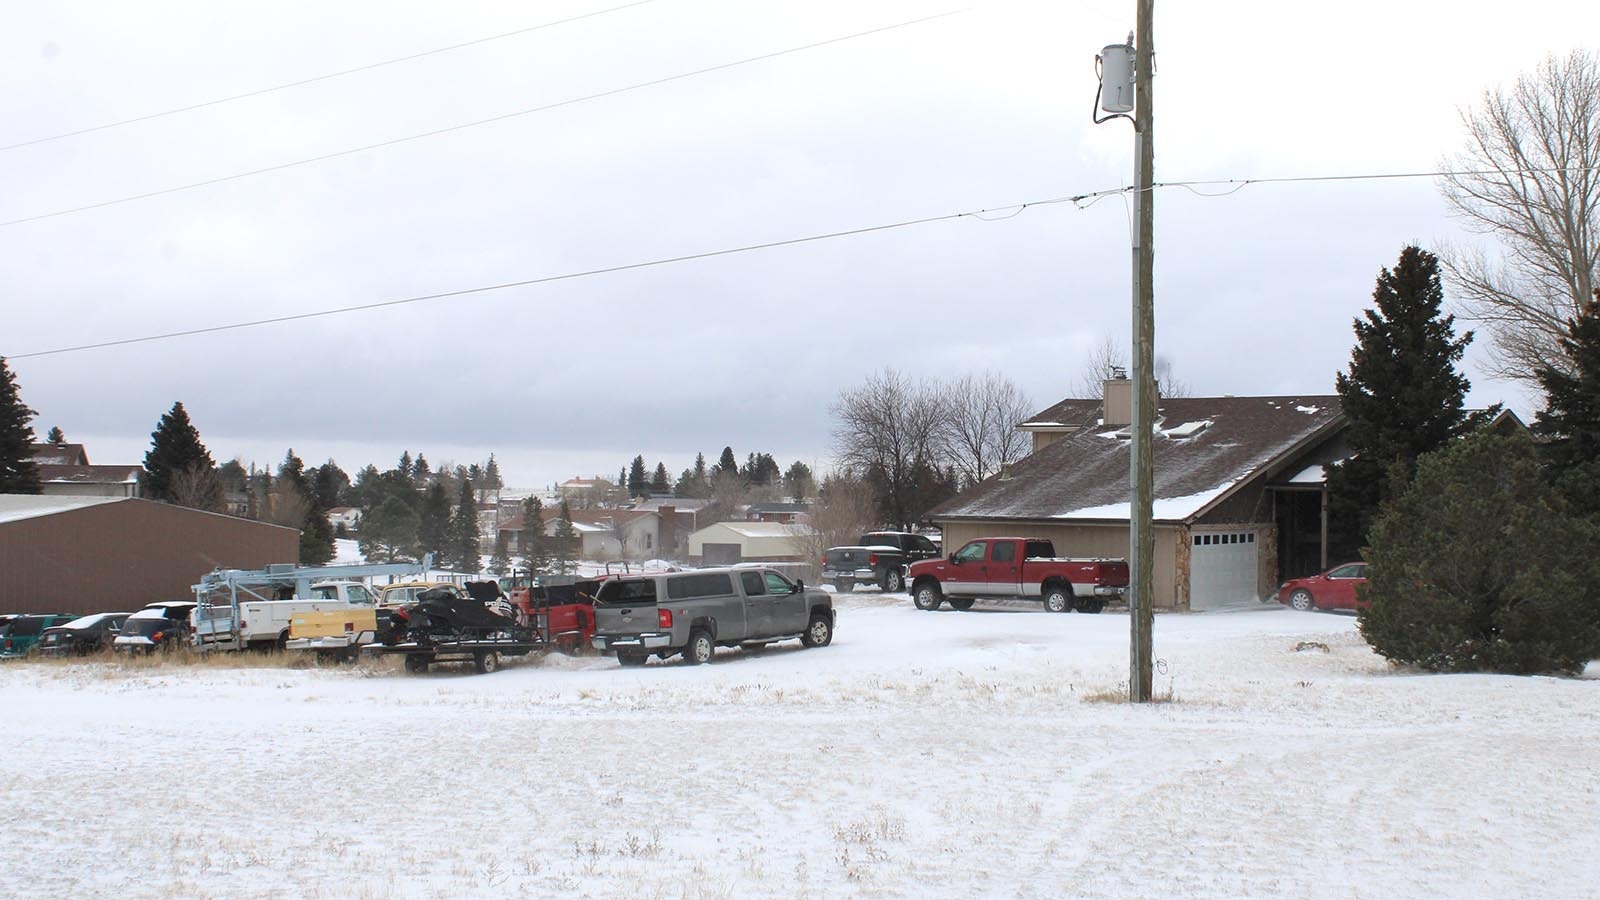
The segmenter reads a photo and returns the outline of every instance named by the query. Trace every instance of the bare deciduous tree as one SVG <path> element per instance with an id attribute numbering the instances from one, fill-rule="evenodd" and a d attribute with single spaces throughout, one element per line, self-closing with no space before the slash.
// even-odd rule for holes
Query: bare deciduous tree
<path id="1" fill-rule="evenodd" d="M 1511 91 L 1487 90 L 1477 108 L 1461 113 L 1469 134 L 1464 151 L 1444 165 L 1459 174 L 1445 176 L 1440 187 L 1447 201 L 1472 230 L 1497 239 L 1503 255 L 1495 256 L 1480 248 L 1447 249 L 1443 256 L 1463 317 L 1484 323 L 1492 335 L 1492 375 L 1533 383 L 1537 368 L 1564 370 L 1569 363 L 1558 346 L 1568 318 L 1576 316 L 1592 293 L 1600 254 L 1600 57 L 1579 49 L 1564 59 L 1549 56 L 1534 73 L 1520 77 Z"/>
<path id="2" fill-rule="evenodd" d="M 813 506 L 809 523 L 814 531 L 806 534 L 796 533 L 789 539 L 796 553 L 814 564 L 819 563 L 825 550 L 831 547 L 854 545 L 860 536 L 876 528 L 878 515 L 874 487 L 861 479 L 839 471 L 826 476 Z M 809 580 L 815 582 L 817 574 L 814 570 Z"/>
<path id="3" fill-rule="evenodd" d="M 1126 377 L 1129 371 L 1129 356 L 1117 340 L 1107 333 L 1087 356 L 1075 387 L 1079 398 L 1101 400 L 1104 396 L 1104 382 L 1117 377 Z M 1185 397 L 1189 395 L 1188 386 L 1174 376 L 1170 360 L 1157 354 L 1153 366 L 1159 397 Z"/>
<path id="4" fill-rule="evenodd" d="M 169 495 L 173 504 L 211 512 L 221 512 L 224 507 L 224 493 L 222 483 L 215 469 L 201 462 L 196 462 L 184 469 L 172 474 L 169 486 Z"/>
<path id="5" fill-rule="evenodd" d="M 916 382 L 890 368 L 868 377 L 864 385 L 843 391 L 831 408 L 836 424 L 834 436 L 838 462 L 853 474 L 878 480 L 884 495 L 884 512 L 893 525 L 908 527 L 924 511 L 916 508 L 917 478 L 919 468 L 936 463 L 936 429 L 944 409 L 937 386 L 927 381 Z"/>
<path id="6" fill-rule="evenodd" d="M 955 466 L 968 486 L 979 482 L 1027 454 L 1031 445 L 1027 436 L 1015 427 L 1034 411 L 1028 398 L 1009 379 L 991 370 L 981 375 L 967 375 L 953 381 L 944 390 L 945 415 L 939 417 L 936 435 L 944 461 Z"/>

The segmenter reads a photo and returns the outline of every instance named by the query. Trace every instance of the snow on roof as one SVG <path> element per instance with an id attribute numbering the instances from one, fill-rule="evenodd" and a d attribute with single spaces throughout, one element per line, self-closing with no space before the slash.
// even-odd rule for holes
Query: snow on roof
<path id="1" fill-rule="evenodd" d="M 0 494 L 0 523 L 5 523 L 58 514 L 105 503 L 123 502 L 130 498 L 118 497 L 78 497 L 39 495 Z"/>
<path id="2" fill-rule="evenodd" d="M 804 525 L 749 521 L 727 521 L 719 524 L 745 537 L 787 537 L 814 533 L 813 529 Z"/>
<path id="3" fill-rule="evenodd" d="M 1153 501 L 1153 520 L 1173 521 L 1186 519 L 1194 515 L 1233 486 L 1238 481 L 1233 481 L 1202 492 L 1181 497 L 1159 498 Z M 1129 502 L 1124 502 L 1074 510 L 1053 516 L 1058 519 L 1089 520 L 1109 519 L 1123 521 L 1131 518 Z"/>
<path id="4" fill-rule="evenodd" d="M 1326 482 L 1326 474 L 1325 467 L 1320 464 L 1314 464 L 1303 469 L 1288 480 L 1292 484 L 1320 484 Z"/>

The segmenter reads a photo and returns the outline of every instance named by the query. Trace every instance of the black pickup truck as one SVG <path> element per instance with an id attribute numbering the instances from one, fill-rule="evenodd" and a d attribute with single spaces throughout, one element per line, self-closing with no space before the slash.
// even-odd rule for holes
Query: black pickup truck
<path id="1" fill-rule="evenodd" d="M 913 561 L 941 556 L 939 549 L 926 535 L 905 532 L 874 532 L 860 536 L 858 545 L 832 548 L 825 551 L 820 579 L 824 583 L 831 583 L 839 593 L 851 591 L 858 584 L 877 584 L 885 593 L 904 590 L 906 570 Z"/>

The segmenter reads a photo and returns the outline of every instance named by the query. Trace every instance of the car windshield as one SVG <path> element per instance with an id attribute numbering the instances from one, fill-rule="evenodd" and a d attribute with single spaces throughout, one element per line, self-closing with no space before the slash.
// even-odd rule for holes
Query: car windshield
<path id="1" fill-rule="evenodd" d="M 160 631 L 168 630 L 176 624 L 173 620 L 166 617 L 165 610 L 143 610 L 129 617 L 124 624 L 122 631 L 123 635 L 128 635 L 148 637 Z"/>
<path id="2" fill-rule="evenodd" d="M 92 614 L 75 619 L 65 623 L 61 627 L 75 630 L 92 628 L 110 616 L 110 614 Z"/>

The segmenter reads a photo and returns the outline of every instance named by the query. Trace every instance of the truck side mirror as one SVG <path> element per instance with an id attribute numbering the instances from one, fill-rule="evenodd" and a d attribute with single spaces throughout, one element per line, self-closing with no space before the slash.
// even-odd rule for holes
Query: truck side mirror
<path id="1" fill-rule="evenodd" d="M 792 593 L 799 593 L 805 591 L 805 586 L 803 580 L 797 580 L 792 589 Z"/>
<path id="2" fill-rule="evenodd" d="M 949 557 L 949 561 L 951 565 L 959 565 L 961 564 L 957 554 L 951 554 Z"/>

